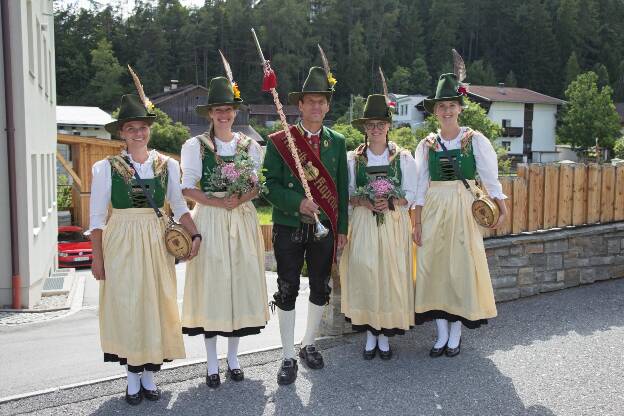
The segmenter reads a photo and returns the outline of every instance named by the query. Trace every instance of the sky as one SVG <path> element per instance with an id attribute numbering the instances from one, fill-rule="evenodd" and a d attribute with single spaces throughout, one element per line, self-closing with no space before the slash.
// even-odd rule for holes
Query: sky
<path id="1" fill-rule="evenodd" d="M 81 7 L 89 8 L 89 0 L 54 0 L 54 3 L 59 5 L 76 4 Z M 191 7 L 196 6 L 198 7 L 204 5 L 204 0 L 180 0 L 180 3 L 186 6 L 190 6 Z M 128 14 L 133 9 L 134 5 L 134 0 L 121 0 L 121 3 L 124 4 L 124 15 Z M 102 0 L 96 0 L 103 6 L 110 4 L 117 4 L 119 0 L 112 1 Z"/>

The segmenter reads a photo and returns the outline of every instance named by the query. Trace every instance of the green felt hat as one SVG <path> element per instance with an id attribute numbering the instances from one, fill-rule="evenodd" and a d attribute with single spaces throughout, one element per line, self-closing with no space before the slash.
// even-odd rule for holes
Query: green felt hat
<path id="1" fill-rule="evenodd" d="M 423 100 L 423 106 L 428 113 L 433 114 L 435 103 L 441 101 L 458 101 L 462 106 L 464 105 L 463 94 L 459 93 L 458 90 L 461 85 L 457 77 L 454 73 L 448 73 L 440 75 L 435 94 L 434 96 L 430 96 Z"/>
<path id="2" fill-rule="evenodd" d="M 391 109 L 388 105 L 385 95 L 381 94 L 368 95 L 364 110 L 363 117 L 353 120 L 352 126 L 364 131 L 364 124 L 370 120 L 379 120 L 391 123 L 392 121 L 392 116 Z"/>
<path id="3" fill-rule="evenodd" d="M 236 93 L 235 92 L 234 84 L 229 81 L 226 77 L 216 77 L 211 79 L 209 86 L 207 101 L 207 104 L 195 106 L 196 112 L 200 115 L 206 117 L 210 108 L 216 106 L 231 105 L 237 108 L 244 102 L 240 97 L 240 92 Z M 235 90 L 239 90 L 237 86 Z"/>
<path id="4" fill-rule="evenodd" d="M 328 80 L 328 76 L 323 68 L 317 67 L 311 67 L 307 77 L 300 92 L 290 92 L 288 96 L 288 100 L 291 105 L 297 105 L 299 101 L 303 96 L 305 94 L 320 94 L 325 95 L 328 101 L 330 101 L 334 91 L 333 87 Z"/>
<path id="5" fill-rule="evenodd" d="M 115 138 L 120 138 L 119 133 L 120 128 L 122 127 L 124 123 L 132 121 L 145 121 L 150 125 L 155 121 L 156 115 L 148 111 L 138 96 L 133 94 L 122 95 L 121 99 L 120 108 L 117 120 L 106 124 L 105 129 Z"/>

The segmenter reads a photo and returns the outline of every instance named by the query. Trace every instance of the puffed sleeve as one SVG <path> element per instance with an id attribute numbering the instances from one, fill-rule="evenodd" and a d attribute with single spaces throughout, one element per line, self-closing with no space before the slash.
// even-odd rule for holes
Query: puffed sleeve
<path id="1" fill-rule="evenodd" d="M 180 164 L 174 159 L 170 157 L 167 161 L 168 175 L 167 188 L 166 197 L 170 204 L 175 220 L 178 221 L 182 215 L 189 212 L 186 201 L 181 192 L 180 179 Z"/>
<path id="2" fill-rule="evenodd" d="M 402 151 L 400 157 L 400 164 L 402 176 L 401 185 L 402 188 L 405 193 L 405 197 L 408 202 L 406 206 L 408 209 L 414 205 L 417 197 L 418 188 L 416 163 L 415 160 L 408 151 Z"/>
<path id="3" fill-rule="evenodd" d="M 89 235 L 94 229 L 103 229 L 105 225 L 108 213 L 108 209 L 111 198 L 111 190 L 112 186 L 111 173 L 111 166 L 109 160 L 105 159 L 95 163 L 92 168 L 92 179 L 90 201 L 90 225 L 88 231 L 84 234 Z"/>
<path id="4" fill-rule="evenodd" d="M 197 184 L 201 178 L 202 172 L 202 165 L 199 139 L 195 138 L 188 139 L 183 145 L 181 151 L 182 182 L 181 189 L 195 189 Z"/>
<path id="5" fill-rule="evenodd" d="M 482 182 L 490 197 L 498 199 L 504 199 L 508 198 L 502 193 L 502 186 L 498 179 L 498 163 L 496 153 L 491 143 L 486 137 L 481 134 L 475 134 L 472 139 L 473 149 L 476 162 L 477 171 Z"/>
<path id="6" fill-rule="evenodd" d="M 428 154 L 429 149 L 426 145 L 426 140 L 421 140 L 416 149 L 414 158 L 416 167 L 416 191 L 414 205 L 424 206 L 426 194 L 429 186 L 429 183 Z"/>
<path id="7" fill-rule="evenodd" d="M 255 168 L 256 173 L 261 170 L 264 157 L 264 153 L 262 147 L 254 140 L 252 140 L 249 146 L 249 155 L 254 162 Z"/>
<path id="8" fill-rule="evenodd" d="M 356 190 L 355 166 L 355 154 L 352 150 L 347 153 L 348 180 L 348 191 L 350 196 L 354 194 Z"/>

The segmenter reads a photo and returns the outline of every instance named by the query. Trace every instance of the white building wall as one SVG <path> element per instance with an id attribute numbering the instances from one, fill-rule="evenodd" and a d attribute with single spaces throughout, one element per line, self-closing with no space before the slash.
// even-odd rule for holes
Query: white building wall
<path id="1" fill-rule="evenodd" d="M 414 130 L 420 127 L 424 121 L 424 117 L 422 113 L 416 109 L 416 105 L 420 103 L 426 96 L 415 95 L 403 97 L 397 100 L 396 112 L 393 116 L 393 126 L 396 127 L 407 124 Z"/>
<path id="2" fill-rule="evenodd" d="M 493 121 L 499 125 L 502 125 L 502 120 L 506 119 L 511 121 L 511 127 L 524 127 L 524 104 L 520 103 L 493 102 L 488 113 L 488 117 Z M 499 138 L 494 141 L 501 146 L 503 141 L 510 142 L 510 147 L 509 154 L 523 154 L 523 136 L 518 137 L 511 137 Z"/>
<path id="3" fill-rule="evenodd" d="M 54 50 L 53 9 L 51 0 L 25 0 L 18 2 L 10 2 L 11 38 L 16 154 L 17 200 L 20 259 L 20 273 L 22 281 L 22 305 L 31 307 L 39 300 L 44 280 L 56 266 L 57 228 L 55 158 L 56 146 L 56 96 Z M 0 305 L 10 304 L 10 276 L 3 275 L 0 290 Z"/>
<path id="4" fill-rule="evenodd" d="M 532 152 L 554 152 L 556 141 L 555 137 L 556 121 L 556 115 L 557 109 L 555 105 L 535 104 L 534 106 L 533 123 L 533 131 Z"/>
<path id="5" fill-rule="evenodd" d="M 93 137 L 101 139 L 111 139 L 111 135 L 105 130 L 103 126 L 75 126 L 75 129 L 70 128 L 73 126 L 57 125 L 58 133 L 81 136 L 86 136 Z"/>

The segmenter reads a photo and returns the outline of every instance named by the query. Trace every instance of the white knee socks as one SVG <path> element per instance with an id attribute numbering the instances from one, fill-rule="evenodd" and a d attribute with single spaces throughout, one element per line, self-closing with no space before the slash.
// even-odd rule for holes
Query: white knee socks
<path id="1" fill-rule="evenodd" d="M 295 310 L 285 311 L 277 307 L 281 339 L 282 342 L 283 356 L 284 359 L 295 359 L 294 339 L 295 317 Z"/>
<path id="2" fill-rule="evenodd" d="M 385 352 L 389 351 L 390 347 L 389 345 L 389 341 L 388 337 L 382 334 L 381 333 L 378 337 L 378 346 L 381 351 Z"/>
<path id="3" fill-rule="evenodd" d="M 145 389 L 150 390 L 156 390 L 157 388 L 154 378 L 154 372 L 145 369 L 141 375 L 141 384 Z"/>
<path id="4" fill-rule="evenodd" d="M 132 395 L 138 393 L 140 390 L 141 381 L 140 380 L 140 374 L 138 373 L 134 373 L 128 370 L 127 371 L 128 393 L 128 394 Z"/>
<path id="5" fill-rule="evenodd" d="M 238 361 L 237 355 L 239 342 L 240 338 L 238 337 L 228 337 L 228 353 L 227 358 L 230 369 L 240 369 L 240 365 Z"/>
<path id="6" fill-rule="evenodd" d="M 301 347 L 314 344 L 315 340 L 320 324 L 323 314 L 324 306 L 319 306 L 309 302 L 308 305 L 308 313 L 306 331 L 304 336 L 301 342 Z"/>
<path id="7" fill-rule="evenodd" d="M 437 339 L 434 348 L 440 348 L 444 347 L 447 343 L 449 338 L 449 328 L 448 321 L 444 319 L 435 319 L 437 332 Z"/>
<path id="8" fill-rule="evenodd" d="M 207 356 L 207 371 L 209 375 L 216 374 L 219 372 L 218 361 L 217 357 L 216 344 L 217 338 L 218 337 L 214 336 L 210 338 L 205 338 L 205 344 Z"/>
<path id="9" fill-rule="evenodd" d="M 371 351 L 376 347 L 377 343 L 377 336 L 375 336 L 372 332 L 368 331 L 367 332 L 367 337 L 365 349 L 367 351 Z"/>
<path id="10" fill-rule="evenodd" d="M 451 348 L 457 348 L 460 342 L 461 336 L 461 329 L 462 325 L 461 321 L 455 321 L 457 322 L 452 322 L 450 326 L 450 333 L 448 341 L 448 347 Z"/>

